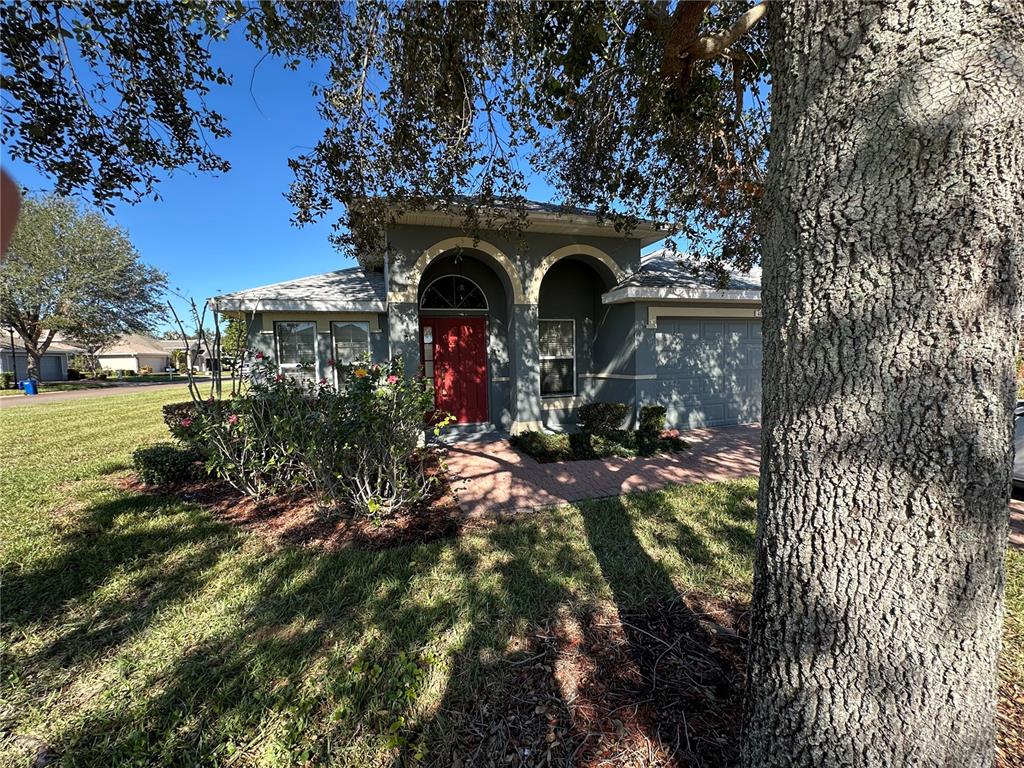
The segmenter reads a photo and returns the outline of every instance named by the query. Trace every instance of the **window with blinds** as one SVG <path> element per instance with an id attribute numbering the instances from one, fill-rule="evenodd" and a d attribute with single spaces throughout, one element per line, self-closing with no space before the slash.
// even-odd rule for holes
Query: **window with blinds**
<path id="1" fill-rule="evenodd" d="M 541 390 L 541 396 L 575 395 L 575 322 L 571 320 L 539 320 L 539 347 Z"/>
<path id="2" fill-rule="evenodd" d="M 370 338 L 369 323 L 353 321 L 338 321 L 331 324 L 333 344 L 333 358 L 337 364 L 348 365 L 367 359 L 370 353 Z"/>
<path id="3" fill-rule="evenodd" d="M 316 322 L 281 321 L 274 323 L 279 371 L 285 375 L 312 379 L 316 374 Z"/>

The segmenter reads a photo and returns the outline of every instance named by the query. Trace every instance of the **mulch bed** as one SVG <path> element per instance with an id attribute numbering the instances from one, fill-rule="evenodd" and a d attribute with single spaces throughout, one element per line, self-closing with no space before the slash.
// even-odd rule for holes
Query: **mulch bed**
<path id="1" fill-rule="evenodd" d="M 537 629 L 516 654 L 496 663 L 464 712 L 448 712 L 455 726 L 453 765 L 474 766 L 723 766 L 736 764 L 742 704 L 747 605 L 693 596 L 669 605 L 651 605 L 640 611 L 620 612 L 613 606 L 600 607 L 580 616 L 564 615 Z"/>
<path id="2" fill-rule="evenodd" d="M 436 762 L 458 766 L 552 766 L 638 768 L 722 768 L 738 764 L 739 756 L 749 604 L 690 594 L 685 600 L 623 612 L 607 605 L 578 616 L 566 614 L 534 630 L 514 652 L 492 665 L 462 711 L 445 710 L 455 731 L 453 751 Z M 1003 684 L 999 693 L 997 768 L 1024 768 L 1024 691 Z"/>
<path id="3" fill-rule="evenodd" d="M 324 511 L 318 508 L 312 499 L 302 496 L 280 496 L 256 501 L 240 493 L 226 483 L 210 480 L 159 486 L 145 486 L 133 474 L 121 481 L 121 488 L 137 493 L 172 496 L 205 507 L 222 519 L 276 544 L 291 544 L 326 550 L 338 550 L 353 547 L 368 549 L 384 549 L 407 543 L 420 543 L 458 534 L 463 524 L 463 514 L 450 487 L 446 482 L 434 497 L 413 511 L 380 521 Z"/>

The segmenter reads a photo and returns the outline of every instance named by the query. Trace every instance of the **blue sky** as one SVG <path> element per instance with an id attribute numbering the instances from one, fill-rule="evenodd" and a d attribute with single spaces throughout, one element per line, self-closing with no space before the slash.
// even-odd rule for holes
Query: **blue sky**
<path id="1" fill-rule="evenodd" d="M 220 176 L 179 171 L 159 185 L 160 201 L 146 199 L 134 205 L 118 204 L 112 219 L 127 230 L 144 261 L 168 273 L 170 286 L 199 302 L 218 294 L 354 265 L 328 242 L 332 221 L 328 219 L 300 228 L 289 223 L 292 210 L 283 195 L 293 177 L 286 161 L 314 144 L 323 130 L 309 86 L 318 71 L 307 66 L 293 72 L 269 57 L 259 64 L 261 53 L 239 35 L 235 35 L 214 48 L 214 61 L 233 77 L 233 85 L 216 89 L 208 98 L 209 105 L 225 116 L 233 135 L 212 145 L 233 164 L 230 172 Z M 47 191 L 53 184 L 29 166 L 12 160 L 4 153 L 2 163 L 18 183 L 32 191 Z M 542 184 L 533 193 L 546 194 Z M 180 309 L 185 303 L 171 296 Z"/>

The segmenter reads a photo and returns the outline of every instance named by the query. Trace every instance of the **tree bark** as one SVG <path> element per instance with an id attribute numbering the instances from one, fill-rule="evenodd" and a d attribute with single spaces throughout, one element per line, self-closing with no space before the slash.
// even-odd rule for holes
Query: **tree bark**
<path id="1" fill-rule="evenodd" d="M 765 206 L 763 278 L 764 370 L 763 451 L 743 761 L 746 766 L 993 766 L 997 662 L 1003 615 L 1003 573 L 1012 454 L 1014 359 L 1024 277 L 1024 106 L 1024 12 L 1020 3 L 889 0 L 878 4 L 809 1 L 771 4 L 769 12 L 773 118 Z"/>

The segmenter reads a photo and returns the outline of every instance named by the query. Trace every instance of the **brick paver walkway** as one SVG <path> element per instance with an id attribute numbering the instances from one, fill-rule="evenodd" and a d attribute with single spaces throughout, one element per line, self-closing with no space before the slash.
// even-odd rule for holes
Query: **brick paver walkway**
<path id="1" fill-rule="evenodd" d="M 515 450 L 505 438 L 489 437 L 459 442 L 449 447 L 448 463 L 455 477 L 455 489 L 464 512 L 471 517 L 495 515 L 560 505 L 585 499 L 617 496 L 633 491 L 658 489 L 670 484 L 738 479 L 758 474 L 760 455 L 760 427 L 753 425 L 688 431 L 684 436 L 691 446 L 688 451 L 664 456 L 624 459 L 595 460 L 542 464 Z M 1010 545 L 1024 549 L 1024 500 L 1014 499 L 1010 503 Z"/>
<path id="2" fill-rule="evenodd" d="M 584 499 L 616 496 L 633 491 L 657 489 L 675 483 L 727 480 L 758 475 L 760 431 L 757 425 L 687 431 L 684 437 L 691 446 L 689 450 L 671 455 L 622 459 L 618 458 L 541 464 L 513 449 L 506 439 L 494 437 L 456 443 L 449 447 L 448 464 L 457 479 L 455 489 L 461 506 L 468 516 L 484 516 L 559 505 Z"/>

